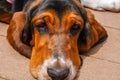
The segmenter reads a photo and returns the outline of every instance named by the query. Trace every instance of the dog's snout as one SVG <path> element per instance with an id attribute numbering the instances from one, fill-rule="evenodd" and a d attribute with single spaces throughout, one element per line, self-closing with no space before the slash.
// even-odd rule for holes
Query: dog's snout
<path id="1" fill-rule="evenodd" d="M 68 68 L 64 69 L 60 70 L 62 69 L 58 69 L 48 68 L 47 71 L 49 76 L 54 80 L 63 80 L 67 77 L 69 73 L 69 69 Z"/>

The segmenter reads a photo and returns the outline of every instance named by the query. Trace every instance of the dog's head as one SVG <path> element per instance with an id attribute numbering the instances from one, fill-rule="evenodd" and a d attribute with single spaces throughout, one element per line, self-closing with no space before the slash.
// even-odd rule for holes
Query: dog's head
<path id="1" fill-rule="evenodd" d="M 23 13 L 24 18 L 24 22 L 19 21 L 19 23 L 25 23 L 22 25 L 25 25 L 23 30 L 22 33 L 21 40 L 25 43 L 31 46 L 32 50 L 32 54 L 30 64 L 30 68 L 32 75 L 40 80 L 73 80 L 78 77 L 76 76 L 79 74 L 79 70 L 82 63 L 79 54 L 79 47 L 82 47 L 83 44 L 86 44 L 86 37 L 88 41 L 90 37 L 90 33 L 91 29 L 90 29 L 86 13 L 84 9 L 85 8 L 82 8 L 78 0 L 73 0 L 30 0 L 27 4 L 24 9 L 24 15 Z M 79 43 L 82 46 L 78 46 Z"/>
<path id="2" fill-rule="evenodd" d="M 28 30 L 28 27 L 30 31 L 24 31 L 29 33 L 28 34 L 32 32 L 32 37 L 31 44 L 30 44 L 32 47 L 32 54 L 30 64 L 30 68 L 32 75 L 40 80 L 72 80 L 76 78 L 79 72 L 80 66 L 82 62 L 81 61 L 79 54 L 78 45 L 79 35 L 81 34 L 82 30 L 86 28 L 87 26 L 87 19 L 86 14 L 84 10 L 77 1 L 71 0 L 44 0 L 40 2 L 38 3 L 40 4 L 36 4 L 33 2 L 28 4 L 26 9 L 25 10 L 29 9 L 27 13 L 27 21 L 29 25 L 26 29 Z M 33 7 L 29 8 L 28 9 L 29 5 L 33 5 Z"/>
<path id="3" fill-rule="evenodd" d="M 43 1 L 35 6 L 36 7 L 31 8 L 30 12 L 28 13 L 29 17 L 29 21 L 32 29 L 32 39 L 31 43 L 32 47 L 32 55 L 30 65 L 31 68 L 30 68 L 33 75 L 34 76 L 40 80 L 72 80 L 76 78 L 79 72 L 80 67 L 81 63 L 82 63 L 79 55 L 78 44 L 79 37 L 84 27 L 84 29 L 88 26 L 86 14 L 84 10 L 76 1 L 70 0 L 45 0 Z"/>

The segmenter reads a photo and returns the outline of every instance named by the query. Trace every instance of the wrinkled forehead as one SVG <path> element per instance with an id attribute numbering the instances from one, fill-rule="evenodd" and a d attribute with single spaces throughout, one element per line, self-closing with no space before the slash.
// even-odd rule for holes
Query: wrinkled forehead
<path id="1" fill-rule="evenodd" d="M 36 13 L 40 13 L 45 10 L 50 10 L 48 9 L 53 10 L 54 10 L 59 18 L 61 19 L 65 12 L 69 10 L 72 11 L 76 12 L 85 20 L 86 19 L 86 15 L 84 10 L 81 8 L 80 10 L 74 1 L 72 0 L 39 0 L 41 1 L 38 0 L 38 3 L 34 4 L 36 3 L 33 1 L 31 3 L 27 3 L 29 4 L 25 7 L 29 9 L 28 10 L 30 9 L 27 7 L 34 6 L 29 10 L 31 11 L 28 11 L 27 15 L 29 18 L 30 21 L 31 19 Z"/>
<path id="2" fill-rule="evenodd" d="M 43 1 L 43 3 L 39 6 L 39 10 L 38 11 L 44 10 L 47 9 L 51 9 L 55 11 L 59 16 L 60 17 L 62 17 L 63 13 L 67 12 L 65 11 L 67 10 L 71 10 L 75 11 L 75 9 L 78 13 L 79 11 L 76 6 L 73 2 L 72 0 L 47 0 Z"/>

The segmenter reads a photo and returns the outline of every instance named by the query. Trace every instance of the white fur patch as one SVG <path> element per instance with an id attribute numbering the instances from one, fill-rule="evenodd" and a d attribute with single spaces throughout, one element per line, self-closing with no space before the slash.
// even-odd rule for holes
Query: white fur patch
<path id="1" fill-rule="evenodd" d="M 114 11 L 112 10 L 116 11 L 120 11 L 120 0 L 81 0 L 81 4 L 87 7 L 98 10 L 107 10 Z"/>

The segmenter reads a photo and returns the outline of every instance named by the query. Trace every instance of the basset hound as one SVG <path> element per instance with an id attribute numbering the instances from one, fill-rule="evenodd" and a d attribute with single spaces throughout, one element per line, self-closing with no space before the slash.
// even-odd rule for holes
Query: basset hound
<path id="1" fill-rule="evenodd" d="M 77 80 L 79 75 L 81 64 L 82 66 L 82 61 L 80 55 L 82 53 L 89 51 L 91 47 L 92 47 L 96 44 L 101 41 L 104 41 L 107 37 L 107 33 L 106 31 L 101 24 L 98 23 L 91 12 L 83 7 L 80 3 L 79 0 L 27 0 L 24 7 L 22 11 L 17 12 L 14 14 L 7 31 L 7 38 L 12 47 L 16 50 L 21 54 L 29 58 L 30 58 L 30 70 L 33 77 L 39 80 Z"/>

